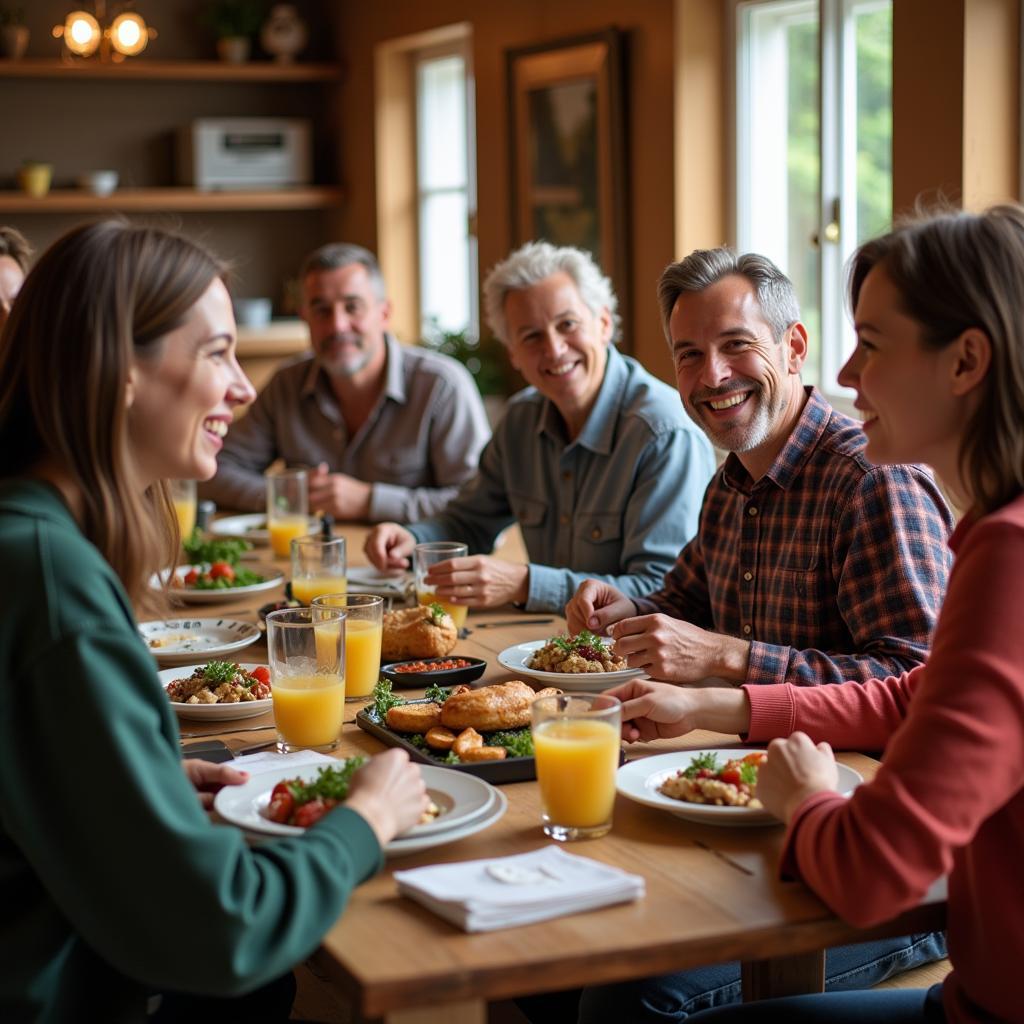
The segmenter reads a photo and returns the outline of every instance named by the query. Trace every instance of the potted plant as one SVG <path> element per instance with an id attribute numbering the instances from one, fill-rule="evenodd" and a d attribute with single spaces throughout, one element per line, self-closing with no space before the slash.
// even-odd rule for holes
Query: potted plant
<path id="1" fill-rule="evenodd" d="M 221 60 L 232 63 L 243 63 L 249 59 L 252 37 L 262 24 L 265 4 L 260 0 L 214 0 L 205 8 L 205 22 L 217 37 L 217 51 Z"/>
<path id="2" fill-rule="evenodd" d="M 25 55 L 29 39 L 29 29 L 24 23 L 24 8 L 0 8 L 0 57 L 8 59 L 18 59 Z"/>

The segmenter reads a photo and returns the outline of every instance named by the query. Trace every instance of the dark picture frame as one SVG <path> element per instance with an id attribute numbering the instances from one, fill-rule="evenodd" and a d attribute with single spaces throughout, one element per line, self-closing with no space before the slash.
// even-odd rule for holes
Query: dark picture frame
<path id="1" fill-rule="evenodd" d="M 537 238 L 559 245 L 574 245 L 589 251 L 614 284 L 624 324 L 628 324 L 629 277 L 627 235 L 628 202 L 623 84 L 623 36 L 616 29 L 506 51 L 511 149 L 510 184 L 512 235 L 515 246 Z"/>

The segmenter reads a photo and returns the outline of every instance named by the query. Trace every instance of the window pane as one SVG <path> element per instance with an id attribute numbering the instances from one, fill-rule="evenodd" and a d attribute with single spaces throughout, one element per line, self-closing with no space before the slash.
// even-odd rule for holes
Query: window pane
<path id="1" fill-rule="evenodd" d="M 421 309 L 424 331 L 429 334 L 435 328 L 455 332 L 465 330 L 471 323 L 469 284 L 470 278 L 470 249 L 467 228 L 468 209 L 464 191 L 424 196 L 420 205 L 420 255 Z"/>
<path id="2" fill-rule="evenodd" d="M 418 66 L 418 154 L 420 189 L 465 188 L 467 183 L 466 110 L 466 80 L 464 59 L 458 54 L 420 62 Z"/>
<path id="3" fill-rule="evenodd" d="M 886 230 L 892 218 L 892 16 L 891 3 L 864 3 L 853 10 L 856 47 L 856 93 L 857 213 L 856 240 L 858 244 Z"/>
<path id="4" fill-rule="evenodd" d="M 783 0 L 747 6 L 740 23 L 740 73 L 738 85 L 739 154 L 738 243 L 741 249 L 767 255 L 793 280 L 811 340 L 804 378 L 816 382 L 820 366 L 820 303 L 818 253 L 812 240 L 818 231 L 820 182 L 819 64 L 818 55 L 819 16 L 817 0 Z"/>

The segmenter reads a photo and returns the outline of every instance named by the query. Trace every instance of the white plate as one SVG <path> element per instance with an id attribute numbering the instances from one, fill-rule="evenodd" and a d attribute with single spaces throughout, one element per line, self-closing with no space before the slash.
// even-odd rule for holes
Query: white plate
<path id="1" fill-rule="evenodd" d="M 284 573 L 272 566 L 255 564 L 251 565 L 247 564 L 245 568 L 266 577 L 263 582 L 239 587 L 210 589 L 192 589 L 181 586 L 172 586 L 167 592 L 173 601 L 191 604 L 223 603 L 280 586 L 284 579 Z M 168 570 L 164 570 L 150 578 L 151 588 L 162 590 L 168 574 Z M 180 582 L 191 569 L 192 565 L 183 565 L 176 568 L 175 575 Z"/>
<path id="2" fill-rule="evenodd" d="M 266 527 L 266 516 L 263 512 L 225 517 L 214 521 L 209 528 L 209 532 L 215 536 L 241 538 L 249 541 L 255 545 L 261 545 L 265 546 L 269 544 L 269 533 Z M 309 532 L 313 533 L 319 530 L 319 520 L 315 518 L 309 518 Z"/>
<path id="3" fill-rule="evenodd" d="M 390 856 L 409 854 L 467 836 L 488 826 L 503 815 L 507 807 L 507 800 L 499 790 L 480 779 L 468 774 L 423 764 L 421 771 L 432 799 L 447 811 L 433 821 L 415 827 L 386 846 L 385 853 Z M 275 823 L 266 818 L 265 813 L 273 787 L 280 781 L 293 778 L 314 779 L 323 764 L 286 767 L 260 772 L 243 785 L 222 788 L 214 799 L 215 810 L 227 821 L 261 837 L 302 835 L 306 829 Z"/>
<path id="4" fill-rule="evenodd" d="M 211 660 L 239 651 L 260 639 L 261 635 L 255 624 L 220 618 L 181 618 L 149 621 L 139 624 L 139 632 L 159 664 L 164 665 L 196 664 L 197 658 Z M 154 641 L 160 641 L 159 645 L 154 646 Z"/>
<path id="5" fill-rule="evenodd" d="M 671 798 L 659 792 L 659 787 L 665 780 L 690 764 L 693 758 L 701 754 L 715 753 L 721 761 L 739 758 L 754 752 L 764 752 L 756 748 L 716 748 L 707 750 L 683 751 L 638 759 L 619 768 L 616 781 L 618 793 L 639 803 L 667 811 L 679 817 L 700 823 L 730 826 L 753 826 L 781 824 L 781 822 L 766 810 L 692 803 Z M 864 780 L 855 770 L 838 763 L 838 792 L 847 795 Z"/>
<path id="6" fill-rule="evenodd" d="M 392 597 L 404 597 L 412 586 L 412 573 L 397 571 L 384 574 L 373 567 L 357 567 L 349 566 L 347 570 L 348 589 L 357 592 L 363 592 Z"/>
<path id="7" fill-rule="evenodd" d="M 170 701 L 171 706 L 180 719 L 213 721 L 238 720 L 257 716 L 272 710 L 272 697 L 260 700 L 234 703 L 198 704 Z M 157 673 L 165 692 L 169 683 L 191 676 L 194 670 L 205 666 L 206 662 L 174 668 L 164 669 Z M 239 667 L 247 671 L 263 666 L 253 663 L 239 663 Z"/>
<path id="8" fill-rule="evenodd" d="M 546 645 L 547 640 L 536 640 L 511 646 L 500 653 L 497 659 L 500 664 L 510 672 L 529 676 L 550 686 L 555 686 L 567 691 L 598 692 L 609 689 L 633 678 L 646 678 L 646 673 L 639 669 L 627 669 L 609 672 L 575 673 L 562 673 L 534 670 L 527 665 L 534 652 Z"/>

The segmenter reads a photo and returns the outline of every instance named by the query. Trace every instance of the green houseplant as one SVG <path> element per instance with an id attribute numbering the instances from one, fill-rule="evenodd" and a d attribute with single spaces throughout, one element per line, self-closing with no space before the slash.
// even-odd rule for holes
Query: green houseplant
<path id="1" fill-rule="evenodd" d="M 213 0 L 205 8 L 203 18 L 204 22 L 217 38 L 217 51 L 221 60 L 232 63 L 243 63 L 249 59 L 252 38 L 262 24 L 266 5 L 260 0 Z"/>

